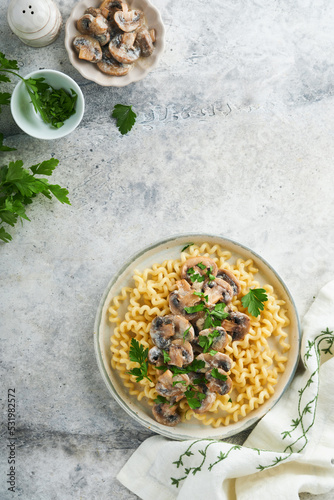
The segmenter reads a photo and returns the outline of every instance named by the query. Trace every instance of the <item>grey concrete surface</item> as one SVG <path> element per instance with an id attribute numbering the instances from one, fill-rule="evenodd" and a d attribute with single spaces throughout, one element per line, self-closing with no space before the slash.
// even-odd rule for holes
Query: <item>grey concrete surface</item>
<path id="1" fill-rule="evenodd" d="M 137 498 L 114 479 L 118 471 L 149 432 L 137 425 L 111 398 L 98 371 L 93 348 L 93 325 L 98 303 L 109 280 L 128 257 L 153 242 L 177 233 L 204 232 L 222 234 L 254 249 L 274 266 L 289 286 L 302 317 L 319 289 L 334 276 L 334 207 L 333 192 L 334 170 L 334 57 L 333 44 L 334 4 L 329 0 L 278 1 L 256 0 L 217 2 L 154 0 L 162 15 L 166 29 L 166 48 L 158 67 L 142 81 L 123 88 L 102 88 L 82 77 L 71 65 L 64 47 L 64 27 L 56 43 L 38 50 L 23 45 L 9 29 L 4 15 L 0 19 L 0 50 L 19 61 L 22 76 L 42 67 L 64 71 L 80 84 L 87 104 L 83 122 L 71 135 L 56 141 L 42 141 L 26 136 L 15 124 L 7 107 L 0 116 L 0 129 L 6 137 L 6 144 L 18 150 L 1 155 L 2 164 L 21 158 L 28 167 L 54 155 L 60 162 L 52 178 L 70 191 L 71 207 L 38 196 L 28 210 L 30 220 L 11 229 L 14 241 L 0 246 L 1 400 L 1 499 L 46 500 L 133 499 Z M 17 404 L 17 493 L 7 492 L 3 479 L 7 471 L 6 389 L 16 388 Z M 132 104 L 139 118 L 130 134 L 121 137 L 110 114 L 116 103 Z M 65 22 L 76 1 L 61 0 L 57 2 Z M 301 494 L 302 499 L 332 500 L 334 492 L 322 495 Z M 0 0 L 1 11 L 6 11 L 7 1 Z M 12 91 L 13 83 L 2 86 Z"/>

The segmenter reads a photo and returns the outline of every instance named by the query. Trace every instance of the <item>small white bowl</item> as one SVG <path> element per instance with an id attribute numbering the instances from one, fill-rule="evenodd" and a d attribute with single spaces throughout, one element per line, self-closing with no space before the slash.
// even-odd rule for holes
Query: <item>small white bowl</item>
<path id="1" fill-rule="evenodd" d="M 51 84 L 55 89 L 63 88 L 67 90 L 73 89 L 77 93 L 76 112 L 64 122 L 63 126 L 57 129 L 44 122 L 38 113 L 36 113 L 27 90 L 23 81 L 19 82 L 12 93 L 11 102 L 11 112 L 14 119 L 18 126 L 26 133 L 31 136 L 39 139 L 48 140 L 58 139 L 67 135 L 73 131 L 78 126 L 82 119 L 84 112 L 84 98 L 81 89 L 75 81 L 64 73 L 54 70 L 45 69 L 33 72 L 24 77 L 26 79 L 31 77 L 44 78 L 46 83 Z"/>
<path id="2" fill-rule="evenodd" d="M 102 86 L 107 86 L 122 87 L 142 79 L 156 66 L 164 48 L 165 29 L 159 11 L 147 0 L 127 0 L 127 3 L 131 9 L 139 9 L 143 11 L 149 29 L 155 29 L 156 33 L 156 41 L 154 45 L 155 48 L 152 55 L 148 57 L 142 57 L 134 63 L 133 67 L 128 74 L 120 77 L 108 75 L 100 71 L 96 64 L 83 60 L 79 59 L 77 54 L 73 47 L 73 40 L 79 33 L 76 27 L 76 21 L 84 15 L 85 10 L 89 7 L 99 7 L 103 0 L 81 0 L 74 7 L 66 23 L 65 30 L 65 45 L 70 61 L 83 77 L 96 83 Z"/>

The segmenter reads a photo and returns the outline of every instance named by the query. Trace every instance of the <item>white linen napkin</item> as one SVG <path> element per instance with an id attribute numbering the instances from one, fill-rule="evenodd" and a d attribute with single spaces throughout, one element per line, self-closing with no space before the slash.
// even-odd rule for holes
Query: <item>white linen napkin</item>
<path id="1" fill-rule="evenodd" d="M 148 438 L 135 452 L 117 476 L 119 481 L 143 500 L 204 500 L 255 500 L 298 500 L 301 492 L 317 494 L 329 492 L 334 486 L 334 392 L 333 388 L 334 366 L 334 280 L 322 288 L 304 319 L 301 354 L 304 370 L 296 376 L 290 387 L 278 403 L 258 424 L 242 446 L 214 440 L 202 440 L 177 442 L 158 436 Z"/>

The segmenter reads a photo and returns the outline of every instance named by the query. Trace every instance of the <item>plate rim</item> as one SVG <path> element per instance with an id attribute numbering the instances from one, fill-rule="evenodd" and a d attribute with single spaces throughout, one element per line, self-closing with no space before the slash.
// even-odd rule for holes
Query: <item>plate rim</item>
<path id="1" fill-rule="evenodd" d="M 212 439 L 217 440 L 226 439 L 236 435 L 250 428 L 254 424 L 258 422 L 275 406 L 285 393 L 291 384 L 296 372 L 299 363 L 302 334 L 299 314 L 295 302 L 291 293 L 285 282 L 273 267 L 261 256 L 256 252 L 245 245 L 223 235 L 193 232 L 179 233 L 162 240 L 157 240 L 131 255 L 113 276 L 104 291 L 100 300 L 95 318 L 94 327 L 94 349 L 100 373 L 110 393 L 122 408 L 136 421 L 153 432 L 174 440 L 181 440 L 199 439 L 195 436 L 187 436 L 181 433 L 174 432 L 171 435 L 170 428 L 162 425 L 152 419 L 152 424 L 146 421 L 132 409 L 128 405 L 117 392 L 112 383 L 105 368 L 101 352 L 99 346 L 99 328 L 101 323 L 102 313 L 106 300 L 111 288 L 126 269 L 137 259 L 149 251 L 155 248 L 169 243 L 174 240 L 178 239 L 195 237 L 202 238 L 218 238 L 249 252 L 270 269 L 282 286 L 290 301 L 295 316 L 297 331 L 297 351 L 293 366 L 288 379 L 283 389 L 276 399 L 274 394 L 267 400 L 273 402 L 268 409 L 264 409 L 263 413 L 247 420 L 242 419 L 227 426 L 221 426 L 221 430 L 224 431 L 221 435 L 211 435 L 203 436 L 202 439 Z M 203 429 L 211 430 L 211 426 L 203 426 Z"/>

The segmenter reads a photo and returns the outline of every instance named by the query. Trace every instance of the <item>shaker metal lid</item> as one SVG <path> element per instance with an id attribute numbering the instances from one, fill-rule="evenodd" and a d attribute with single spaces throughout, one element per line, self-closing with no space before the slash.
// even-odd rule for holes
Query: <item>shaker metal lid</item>
<path id="1" fill-rule="evenodd" d="M 12 0 L 9 5 L 7 16 L 8 22 L 13 32 L 19 36 L 19 32 L 28 34 L 37 33 L 45 27 L 49 21 L 51 13 L 50 4 L 48 0 Z"/>

